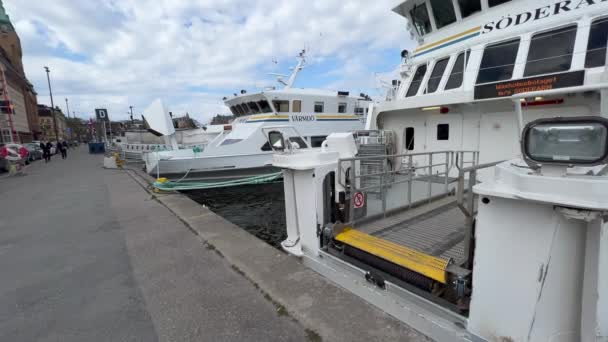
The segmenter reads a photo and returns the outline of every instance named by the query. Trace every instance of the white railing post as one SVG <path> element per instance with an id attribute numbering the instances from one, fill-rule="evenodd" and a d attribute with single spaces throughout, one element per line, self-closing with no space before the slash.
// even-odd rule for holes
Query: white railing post
<path id="1" fill-rule="evenodd" d="M 428 196 L 427 198 L 429 203 L 432 196 L 432 186 L 433 166 L 433 154 L 431 151 L 428 156 L 428 160 L 429 164 L 428 168 L 428 179 L 427 177 L 428 183 Z"/>
<path id="2" fill-rule="evenodd" d="M 408 206 L 411 207 L 412 201 L 412 190 L 413 172 L 414 174 L 412 155 L 408 155 L 408 173 L 409 177 L 408 184 Z"/>

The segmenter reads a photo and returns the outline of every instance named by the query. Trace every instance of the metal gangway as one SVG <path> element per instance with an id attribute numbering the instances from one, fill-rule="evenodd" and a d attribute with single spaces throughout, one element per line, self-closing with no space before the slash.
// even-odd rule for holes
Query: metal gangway
<path id="1" fill-rule="evenodd" d="M 500 161 L 479 165 L 479 151 L 437 151 L 433 152 L 370 156 L 361 156 L 340 160 L 337 181 L 346 189 L 344 226 L 349 227 L 335 236 L 336 241 L 345 245 L 344 251 L 350 251 L 350 255 L 369 261 L 375 266 L 390 270 L 407 269 L 407 272 L 399 271 L 400 276 L 406 274 L 407 281 L 432 293 L 436 282 L 451 286 L 455 279 L 464 283 L 458 287 L 461 298 L 470 275 L 474 237 L 474 225 L 476 210 L 476 201 L 472 188 L 478 181 L 478 171 L 495 166 Z M 379 161 L 381 166 L 369 173 L 369 168 L 362 167 L 370 158 Z"/>

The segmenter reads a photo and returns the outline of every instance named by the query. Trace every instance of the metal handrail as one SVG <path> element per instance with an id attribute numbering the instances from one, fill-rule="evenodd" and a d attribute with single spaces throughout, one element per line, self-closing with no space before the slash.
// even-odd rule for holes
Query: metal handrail
<path id="1" fill-rule="evenodd" d="M 504 161 L 499 161 L 477 165 L 459 169 L 458 184 L 457 190 L 456 194 L 458 206 L 466 217 L 473 217 L 476 215 L 476 211 L 474 209 L 473 195 L 472 188 L 476 183 L 477 175 L 477 171 L 483 169 L 493 167 L 500 163 Z M 470 193 L 468 205 L 468 209 L 465 205 L 464 200 L 464 182 L 466 173 L 470 173 L 467 192 Z"/>
<path id="2" fill-rule="evenodd" d="M 445 150 L 443 151 L 426 152 L 399 154 L 385 155 L 365 156 L 339 159 L 338 163 L 341 164 L 348 162 L 358 161 L 365 160 L 375 160 L 388 159 L 408 157 L 425 156 L 434 155 L 439 155 L 448 153 L 450 157 L 449 162 L 437 164 L 432 165 L 432 167 L 441 166 L 445 165 L 446 163 L 451 166 L 449 167 L 456 166 L 460 169 L 461 167 L 457 164 L 459 160 L 452 157 L 456 154 L 470 153 L 474 154 L 474 158 L 470 161 L 464 161 L 463 163 L 469 163 L 475 165 L 478 163 L 478 151 L 451 151 Z M 412 167 L 407 169 L 415 170 L 419 169 L 428 168 L 429 165 L 418 167 L 412 165 Z"/>
<path id="3" fill-rule="evenodd" d="M 458 152 L 459 151 L 444 150 L 443 151 L 423 152 L 415 153 L 397 154 L 387 155 L 367 156 L 347 158 L 343 158 L 339 159 L 339 162 L 348 161 L 355 161 L 369 159 L 393 158 L 403 157 L 416 156 L 435 154 L 441 154 Z"/>
<path id="4" fill-rule="evenodd" d="M 363 156 L 339 159 L 337 181 L 343 188 L 349 188 L 352 197 L 357 192 L 376 193 L 382 202 L 381 215 L 386 217 L 388 190 L 395 184 L 407 184 L 407 199 L 403 206 L 397 207 L 402 209 L 411 208 L 414 202 L 430 202 L 439 191 L 439 196 L 450 195 L 450 174 L 453 167 L 457 166 L 459 170 L 464 168 L 465 163 L 475 165 L 478 160 L 478 151 L 457 151 L 446 150 L 440 151 L 383 155 Z M 421 194 L 422 198 L 413 195 L 414 182 L 427 183 L 427 195 Z M 360 162 L 369 160 L 382 162 L 368 167 L 369 174 L 361 174 L 365 170 Z M 355 218 L 355 210 L 352 202 L 349 208 L 349 221 L 354 224 Z M 403 158 L 400 164 L 402 168 L 392 167 L 388 164 L 398 158 Z M 434 184 L 443 184 L 443 190 L 434 188 Z M 466 154 L 470 154 L 470 159 L 464 160 Z M 389 211 L 395 211 L 394 205 Z M 405 167 L 408 173 L 403 173 Z M 346 182 L 350 182 L 348 187 Z"/>
<path id="5" fill-rule="evenodd" d="M 422 152 L 416 153 L 396 154 L 388 155 L 366 156 L 347 158 L 342 158 L 338 160 L 339 169 L 342 169 L 342 164 L 347 163 L 352 164 L 357 161 L 370 160 L 386 160 L 406 157 L 410 158 L 410 167 L 408 167 L 408 171 L 409 170 L 417 171 L 416 170 L 430 167 L 427 165 L 419 167 L 414 166 L 411 162 L 412 157 L 421 156 L 428 156 L 432 158 L 433 155 L 442 155 L 446 154 L 448 156 L 446 159 L 446 163 L 449 164 L 449 170 L 453 165 L 453 153 L 456 151 L 443 150 L 445 151 Z M 337 178 L 338 184 L 339 184 L 345 187 L 342 177 L 342 172 L 339 172 Z M 378 176 L 388 174 L 385 172 L 376 175 Z M 442 167 L 445 163 L 437 165 Z M 362 176 L 355 176 L 355 178 L 359 178 Z M 393 173 L 397 173 L 396 169 Z M 365 176 L 371 176 L 370 174 Z"/>

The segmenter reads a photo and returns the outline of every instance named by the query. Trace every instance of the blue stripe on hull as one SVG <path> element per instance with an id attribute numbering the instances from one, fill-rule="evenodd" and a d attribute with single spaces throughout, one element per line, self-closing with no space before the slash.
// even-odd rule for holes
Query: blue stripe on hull
<path id="1" fill-rule="evenodd" d="M 358 119 L 317 119 L 317 121 L 361 121 Z"/>

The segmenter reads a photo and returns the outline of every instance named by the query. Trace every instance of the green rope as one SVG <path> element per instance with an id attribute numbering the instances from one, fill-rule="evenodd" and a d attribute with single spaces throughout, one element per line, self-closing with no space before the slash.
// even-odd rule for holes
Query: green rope
<path id="1" fill-rule="evenodd" d="M 282 172 L 279 172 L 270 174 L 239 179 L 235 180 L 219 182 L 176 182 L 170 181 L 162 183 L 157 181 L 152 185 L 157 189 L 165 191 L 177 191 L 198 190 L 209 189 L 247 185 L 253 185 L 269 183 L 279 180 L 282 176 Z"/>

